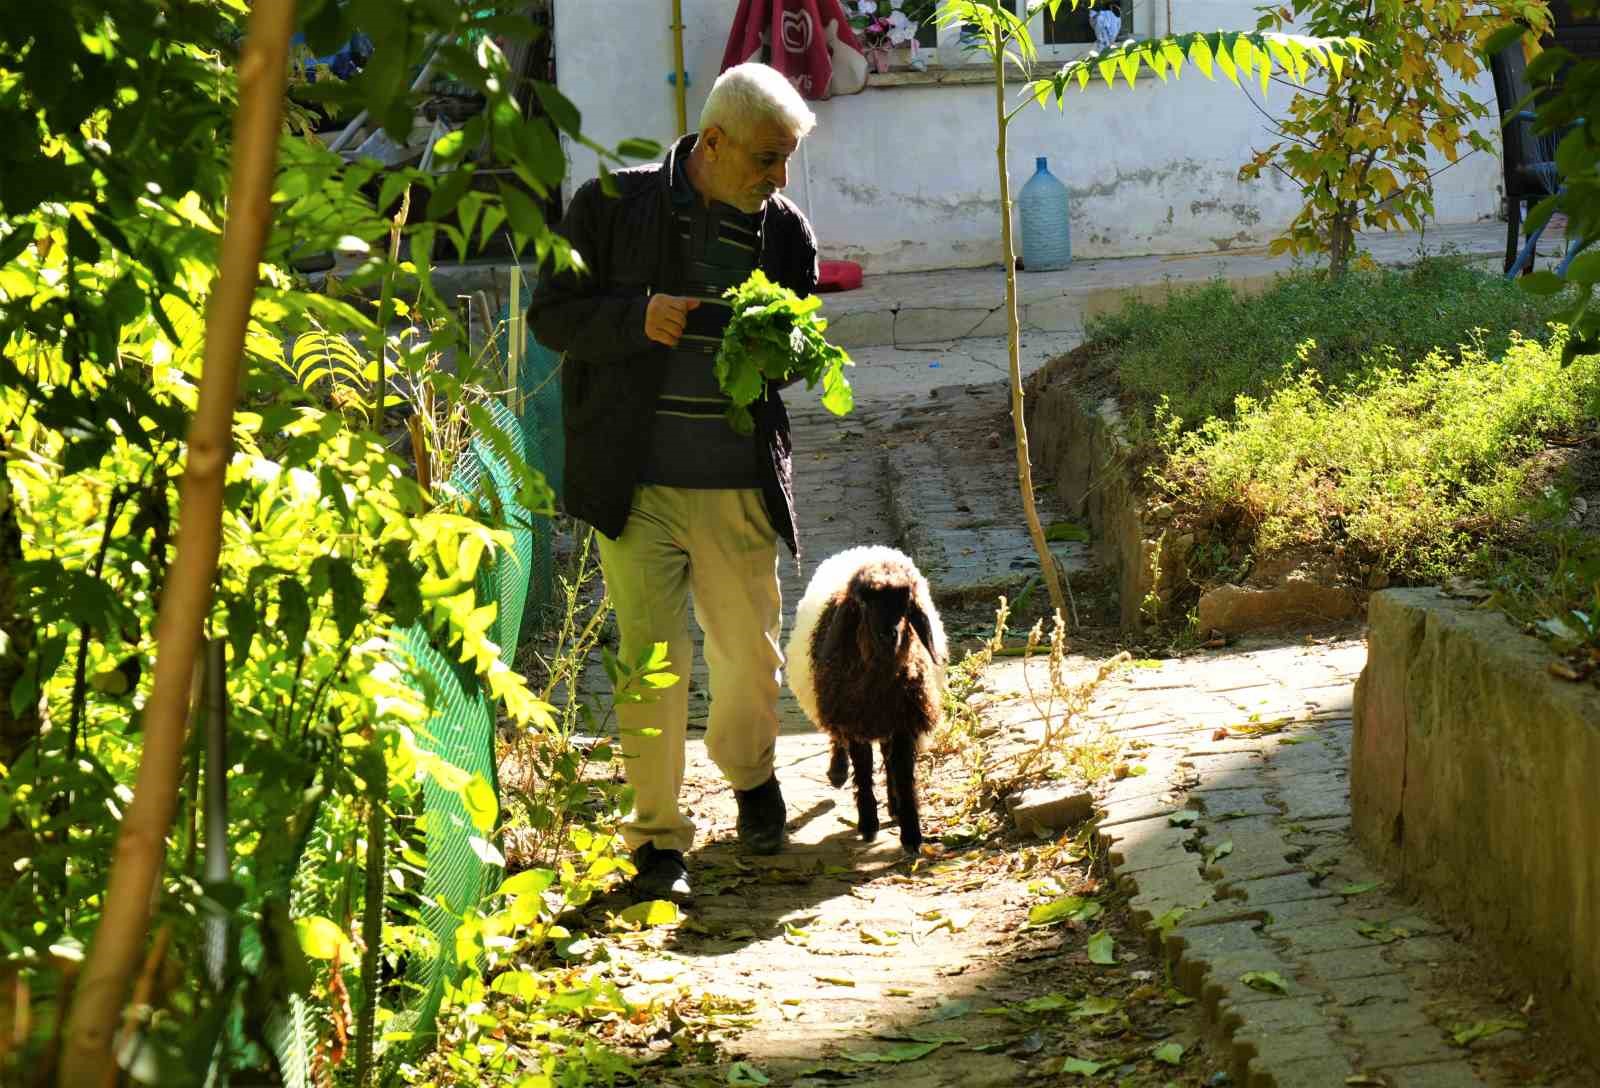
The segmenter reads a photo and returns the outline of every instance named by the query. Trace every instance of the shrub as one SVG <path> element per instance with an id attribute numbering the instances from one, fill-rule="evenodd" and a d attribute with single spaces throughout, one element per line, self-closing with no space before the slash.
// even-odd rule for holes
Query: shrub
<path id="1" fill-rule="evenodd" d="M 1550 440 L 1572 435 L 1600 416 L 1600 357 L 1585 357 L 1564 368 L 1560 361 L 1564 332 L 1541 344 L 1512 333 L 1505 353 L 1466 347 L 1458 357 L 1434 350 L 1409 367 L 1393 352 L 1380 366 L 1329 381 L 1314 364 L 1315 350 L 1304 352 L 1305 366 L 1286 374 L 1280 389 L 1261 400 L 1238 396 L 1231 418 L 1215 418 L 1185 433 L 1169 415 L 1161 442 L 1166 464 L 1153 473 L 1158 486 L 1196 523 L 1232 526 L 1236 544 L 1247 544 L 1255 555 L 1318 547 L 1405 580 L 1436 580 L 1471 569 L 1480 544 L 1531 537 L 1533 509 L 1544 496 L 1529 483 L 1534 457 Z"/>
<path id="2" fill-rule="evenodd" d="M 1176 289 L 1158 305 L 1132 299 L 1119 311 L 1089 323 L 1087 334 L 1114 362 L 1118 383 L 1132 406 L 1136 428 L 1150 421 L 1160 404 L 1188 430 L 1213 417 L 1231 418 L 1240 395 L 1259 398 L 1270 391 L 1306 340 L 1315 342 L 1296 362 L 1296 373 L 1310 370 L 1332 387 L 1373 367 L 1402 367 L 1435 351 L 1456 358 L 1463 344 L 1494 357 L 1506 350 L 1513 334 L 1541 336 L 1558 307 L 1557 301 L 1529 295 L 1499 277 L 1477 271 L 1460 259 L 1434 258 L 1407 269 L 1357 268 L 1338 281 L 1311 271 L 1285 275 L 1265 292 L 1248 297 L 1223 281 Z"/>

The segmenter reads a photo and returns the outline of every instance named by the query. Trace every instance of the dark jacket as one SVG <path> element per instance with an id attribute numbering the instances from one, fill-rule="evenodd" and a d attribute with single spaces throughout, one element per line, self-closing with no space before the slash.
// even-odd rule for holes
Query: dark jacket
<path id="1" fill-rule="evenodd" d="M 589 266 L 586 276 L 569 271 L 541 277 L 527 312 L 529 324 L 540 343 L 565 355 L 560 370 L 565 451 L 564 503 L 566 510 L 614 539 L 622 534 L 645 459 L 669 349 L 645 337 L 645 311 L 651 292 L 684 293 L 681 239 L 672 225 L 670 184 L 678 156 L 688 154 L 696 137 L 683 137 L 660 162 L 614 172 L 616 198 L 606 196 L 597 180 L 579 187 L 558 229 Z M 817 283 L 817 247 L 811 228 L 796 205 L 776 194 L 764 206 L 759 264 L 771 280 L 804 295 L 813 293 Z M 754 407 L 757 440 L 771 452 L 761 492 L 777 535 L 798 555 L 788 417 L 776 388 Z"/>

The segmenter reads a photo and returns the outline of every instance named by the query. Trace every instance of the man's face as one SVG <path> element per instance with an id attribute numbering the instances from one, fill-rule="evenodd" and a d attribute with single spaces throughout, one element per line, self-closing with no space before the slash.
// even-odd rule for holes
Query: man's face
<path id="1" fill-rule="evenodd" d="M 701 136 L 707 142 L 709 169 L 707 175 L 709 197 L 730 205 L 747 214 L 759 211 L 767 198 L 787 184 L 787 162 L 798 146 L 799 138 L 779 122 L 767 118 L 753 126 L 750 132 L 737 137 L 715 125 Z"/>

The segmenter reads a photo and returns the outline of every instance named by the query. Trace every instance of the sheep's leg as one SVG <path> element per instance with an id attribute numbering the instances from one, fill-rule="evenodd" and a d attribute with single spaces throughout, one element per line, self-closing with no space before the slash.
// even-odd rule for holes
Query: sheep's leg
<path id="1" fill-rule="evenodd" d="M 901 733 L 892 738 L 886 764 L 891 793 L 895 797 L 902 845 L 908 853 L 915 855 L 920 851 L 922 840 L 915 776 L 916 739 L 908 733 Z"/>
<path id="2" fill-rule="evenodd" d="M 891 765 L 890 761 L 891 753 L 891 741 L 885 740 L 880 742 L 880 752 L 883 765 L 886 771 L 886 801 L 889 818 L 891 823 L 899 823 L 899 814 L 898 793 L 893 775 L 888 773 L 888 769 Z"/>
<path id="3" fill-rule="evenodd" d="M 843 787 L 848 779 L 848 765 L 849 751 L 845 744 L 837 739 L 832 739 L 830 761 L 827 778 L 831 785 L 836 788 Z"/>
<path id="4" fill-rule="evenodd" d="M 870 743 L 851 741 L 848 749 L 853 768 L 858 816 L 858 829 L 863 840 L 870 842 L 876 837 L 880 826 L 876 799 L 873 788 L 873 755 Z"/>

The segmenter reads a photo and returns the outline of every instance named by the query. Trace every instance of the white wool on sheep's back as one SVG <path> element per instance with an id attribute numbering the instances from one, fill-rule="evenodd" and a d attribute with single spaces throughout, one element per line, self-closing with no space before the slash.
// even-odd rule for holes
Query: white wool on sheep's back
<path id="1" fill-rule="evenodd" d="M 917 569 L 912 559 L 901 551 L 884 545 L 865 545 L 847 549 L 831 556 L 816 568 L 797 607 L 793 628 L 786 646 L 789 685 L 807 718 L 815 725 L 819 720 L 810 649 L 816 626 L 826 604 L 846 587 L 855 573 L 865 565 L 878 563 L 903 564 L 913 570 Z M 925 580 L 919 571 L 917 575 L 918 597 L 929 612 L 935 646 L 930 648 L 939 660 L 946 660 L 948 656 L 942 624 L 932 604 Z"/>

